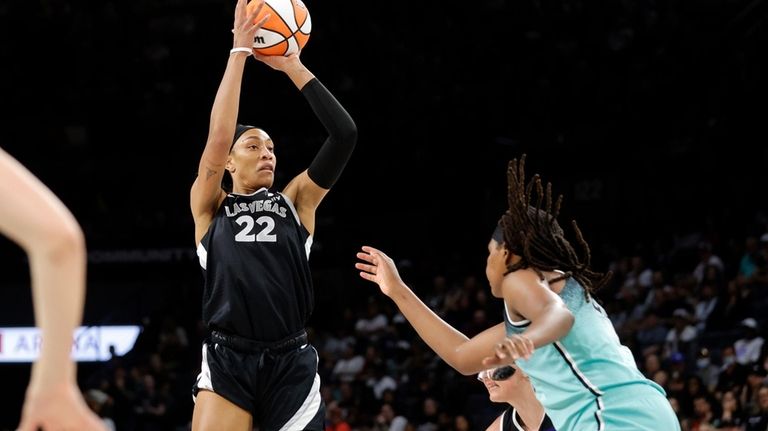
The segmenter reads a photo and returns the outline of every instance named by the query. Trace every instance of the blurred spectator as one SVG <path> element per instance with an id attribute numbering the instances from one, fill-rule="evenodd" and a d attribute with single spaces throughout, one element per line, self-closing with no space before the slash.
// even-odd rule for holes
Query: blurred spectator
<path id="1" fill-rule="evenodd" d="M 720 367 L 714 364 L 711 359 L 710 350 L 706 348 L 699 349 L 699 352 L 696 361 L 696 368 L 695 373 L 700 378 L 702 383 L 706 388 L 708 392 L 713 393 L 717 385 L 720 372 Z"/>
<path id="2" fill-rule="evenodd" d="M 754 413 L 748 416 L 746 420 L 746 427 L 745 431 L 765 431 L 768 427 L 768 387 L 764 386 L 758 390 L 758 410 Z"/>
<path id="3" fill-rule="evenodd" d="M 713 249 L 712 244 L 706 241 L 702 241 L 698 246 L 699 262 L 692 272 L 699 284 L 704 280 L 705 270 L 708 266 L 714 267 L 722 273 L 725 269 L 724 263 L 720 257 L 713 253 Z"/>
<path id="4" fill-rule="evenodd" d="M 712 315 L 719 303 L 718 293 L 716 285 L 710 282 L 705 282 L 702 284 L 700 293 L 695 306 L 695 313 L 694 317 L 696 330 L 700 333 L 704 332 Z"/>
<path id="5" fill-rule="evenodd" d="M 90 389 L 85 394 L 85 400 L 89 408 L 100 417 L 104 425 L 108 431 L 116 431 L 116 426 L 114 421 L 110 416 L 109 411 L 113 402 L 107 394 L 97 389 Z"/>
<path id="6" fill-rule="evenodd" d="M 733 391 L 726 391 L 722 396 L 720 414 L 712 423 L 718 430 L 727 430 L 740 431 L 743 429 L 745 422 L 744 412 L 738 398 Z"/>
<path id="7" fill-rule="evenodd" d="M 758 336 L 759 330 L 757 321 L 753 318 L 749 317 L 742 321 L 740 326 L 744 331 L 744 335 L 734 343 L 734 348 L 737 362 L 743 365 L 748 365 L 757 362 L 760 356 L 764 342 L 763 338 Z"/>
<path id="8" fill-rule="evenodd" d="M 343 382 L 352 382 L 362 371 L 365 365 L 365 359 L 362 355 L 355 353 L 355 345 L 350 344 L 345 347 L 344 352 L 341 358 L 337 360 L 332 372 L 332 376 L 333 378 Z"/>
<path id="9" fill-rule="evenodd" d="M 375 419 L 374 425 L 372 431 L 405 431 L 409 424 L 406 418 L 396 413 L 392 405 L 388 403 L 384 403 Z"/>
<path id="10" fill-rule="evenodd" d="M 673 326 L 669 331 L 665 340 L 664 357 L 669 358 L 676 354 L 682 354 L 684 358 L 689 358 L 693 344 L 696 338 L 697 334 L 696 328 L 691 324 L 692 320 L 691 314 L 685 308 L 678 308 L 673 313 Z"/>
<path id="11" fill-rule="evenodd" d="M 755 414 L 760 410 L 759 393 L 760 389 L 766 384 L 766 376 L 768 373 L 761 365 L 755 364 L 750 366 L 747 372 L 746 384 L 744 385 L 740 399 L 744 410 L 750 414 Z"/>
<path id="12" fill-rule="evenodd" d="M 746 381 L 746 375 L 747 371 L 744 366 L 737 362 L 734 349 L 732 346 L 726 346 L 722 352 L 722 365 L 716 389 L 718 392 L 722 392 L 730 390 L 739 390 Z"/>
<path id="13" fill-rule="evenodd" d="M 351 427 L 345 420 L 343 411 L 336 402 L 331 402 L 327 408 L 327 423 L 324 431 L 351 431 Z"/>
<path id="14" fill-rule="evenodd" d="M 748 236 L 745 241 L 744 252 L 739 262 L 738 276 L 741 281 L 745 282 L 751 278 L 758 268 L 758 263 L 761 258 L 760 254 L 758 237 Z"/>
<path id="15" fill-rule="evenodd" d="M 435 431 L 439 430 L 439 415 L 440 411 L 438 402 L 433 397 L 428 397 L 423 400 L 423 407 L 420 415 L 417 421 L 416 431 Z"/>
<path id="16" fill-rule="evenodd" d="M 694 411 L 694 417 L 690 424 L 690 431 L 703 431 L 707 425 L 709 425 L 714 421 L 715 417 L 712 401 L 705 395 L 698 395 L 693 399 Z"/>
<path id="17" fill-rule="evenodd" d="M 369 338 L 375 341 L 382 333 L 386 331 L 389 323 L 386 315 L 379 310 L 379 305 L 377 301 L 371 297 L 367 305 L 367 315 L 358 319 L 355 324 L 355 331 L 359 336 Z"/>
<path id="18" fill-rule="evenodd" d="M 385 373 L 385 366 L 381 363 L 377 363 L 372 369 L 372 373 L 365 384 L 373 391 L 375 399 L 381 400 L 385 391 L 389 390 L 394 392 L 397 388 L 397 381 L 389 375 Z"/>

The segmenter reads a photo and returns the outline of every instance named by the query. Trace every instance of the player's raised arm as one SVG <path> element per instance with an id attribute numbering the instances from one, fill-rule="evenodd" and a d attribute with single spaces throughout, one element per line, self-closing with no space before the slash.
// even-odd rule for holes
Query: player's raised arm
<path id="1" fill-rule="evenodd" d="M 265 15 L 259 22 L 254 22 L 263 6 L 263 0 L 252 0 L 257 6 L 248 9 L 246 0 L 238 0 L 235 10 L 233 34 L 233 48 L 230 53 L 226 68 L 215 98 L 211 113 L 208 138 L 199 163 L 198 175 L 191 189 L 190 202 L 196 226 L 196 242 L 199 242 L 206 230 L 223 194 L 221 183 L 236 128 L 243 71 L 246 59 L 250 56 L 255 33 L 269 16 Z"/>
<path id="2" fill-rule="evenodd" d="M 355 264 L 362 278 L 378 284 L 382 292 L 393 300 L 403 314 L 425 343 L 447 363 L 459 372 L 466 375 L 477 373 L 485 368 L 482 362 L 494 345 L 504 337 L 504 325 L 501 323 L 483 331 L 470 339 L 442 319 L 424 304 L 402 280 L 392 259 L 382 252 L 372 247 L 364 246 L 356 257 L 362 261 Z"/>
<path id="3" fill-rule="evenodd" d="M 301 173 L 288 184 L 283 192 L 295 203 L 302 222 L 310 232 L 314 232 L 314 212 L 323 198 L 338 179 L 352 154 L 357 140 L 357 128 L 351 116 L 330 92 L 302 63 L 298 54 L 292 54 L 286 57 L 280 56 L 266 56 L 254 54 L 255 58 L 275 69 L 285 73 L 302 93 L 329 134 L 327 138 L 307 170 Z"/>

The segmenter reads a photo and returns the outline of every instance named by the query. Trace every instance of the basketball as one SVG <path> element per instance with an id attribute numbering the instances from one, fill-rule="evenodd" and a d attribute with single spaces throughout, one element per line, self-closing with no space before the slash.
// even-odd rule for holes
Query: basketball
<path id="1" fill-rule="evenodd" d="M 301 0 L 265 0 L 264 7 L 256 18 L 256 22 L 260 21 L 268 12 L 271 16 L 255 34 L 253 47 L 255 52 L 264 55 L 280 55 L 287 56 L 297 52 L 304 47 L 310 36 L 312 24 L 309 12 Z M 247 5 L 249 12 L 257 4 L 254 0 Z"/>

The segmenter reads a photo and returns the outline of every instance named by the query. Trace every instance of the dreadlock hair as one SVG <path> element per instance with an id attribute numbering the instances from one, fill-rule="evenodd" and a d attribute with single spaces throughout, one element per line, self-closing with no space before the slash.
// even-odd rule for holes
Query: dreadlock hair
<path id="1" fill-rule="evenodd" d="M 524 171 L 526 155 L 524 153 L 519 161 L 514 159 L 508 164 L 508 208 L 498 222 L 506 247 L 522 259 L 518 262 L 508 266 L 507 273 L 531 267 L 544 281 L 544 271 L 563 270 L 564 274 L 549 281 L 550 283 L 573 277 L 585 288 L 585 296 L 589 301 L 589 294 L 603 286 L 612 275 L 594 272 L 590 268 L 591 252 L 575 220 L 571 223 L 584 255 L 580 257 L 563 234 L 565 233 L 556 220 L 560 212 L 563 196 L 559 194 L 553 205 L 551 183 L 547 183 L 546 192 L 537 173 L 526 185 Z"/>

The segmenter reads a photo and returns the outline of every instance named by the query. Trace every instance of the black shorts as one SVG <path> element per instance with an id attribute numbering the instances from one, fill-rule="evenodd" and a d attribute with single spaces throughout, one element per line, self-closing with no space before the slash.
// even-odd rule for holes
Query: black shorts
<path id="1" fill-rule="evenodd" d="M 317 373 L 318 355 L 313 346 L 309 345 L 304 331 L 274 343 L 262 343 L 214 331 L 208 340 L 203 345 L 201 371 L 193 388 L 193 399 L 201 389 L 212 391 L 252 414 L 255 426 L 264 431 L 300 431 L 305 430 L 324 431 L 325 408 L 320 392 L 320 378 Z"/>

